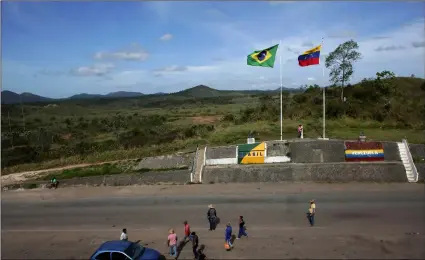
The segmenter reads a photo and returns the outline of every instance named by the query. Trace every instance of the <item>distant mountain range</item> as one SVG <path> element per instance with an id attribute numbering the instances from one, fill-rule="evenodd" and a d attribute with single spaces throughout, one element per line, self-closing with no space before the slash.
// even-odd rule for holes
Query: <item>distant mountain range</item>
<path id="1" fill-rule="evenodd" d="M 139 97 L 144 95 L 143 93 L 135 92 L 130 92 L 122 91 L 109 93 L 105 95 L 97 94 L 91 94 L 83 93 L 71 96 L 71 97 L 60 99 L 56 99 L 45 97 L 30 93 L 24 93 L 20 94 L 10 91 L 5 90 L 1 92 L 1 104 L 14 104 L 22 102 L 23 103 L 28 103 L 47 102 L 63 100 L 81 100 L 88 99 L 111 98 L 120 98 Z"/>
<path id="2" fill-rule="evenodd" d="M 41 96 L 27 92 L 20 94 L 6 90 L 1 92 L 1 103 L 4 104 L 29 103 L 48 102 L 64 100 L 84 100 L 91 99 L 114 98 L 126 98 L 148 96 L 139 92 L 130 92 L 122 91 L 109 93 L 105 95 L 97 94 L 89 94 L 85 93 L 77 94 L 67 98 L 59 99 L 55 99 Z M 218 90 L 202 85 L 198 86 L 174 93 L 162 93 L 162 92 L 150 95 L 168 95 L 185 97 L 202 98 L 228 96 L 250 95 L 264 93 L 278 93 L 281 89 L 272 90 Z M 295 92 L 300 91 L 297 89 L 283 88 L 284 91 Z"/>

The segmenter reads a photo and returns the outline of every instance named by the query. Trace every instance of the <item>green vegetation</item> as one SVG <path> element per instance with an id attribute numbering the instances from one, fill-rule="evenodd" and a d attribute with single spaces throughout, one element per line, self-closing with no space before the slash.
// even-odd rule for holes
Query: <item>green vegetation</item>
<path id="1" fill-rule="evenodd" d="M 244 143 L 248 135 L 252 130 L 256 135 L 257 140 L 280 139 L 280 124 L 279 120 L 280 102 L 279 93 L 275 91 L 264 92 L 258 91 L 218 91 L 203 85 L 177 93 L 164 95 L 147 95 L 138 97 L 52 101 L 48 103 L 18 104 L 2 105 L 2 156 L 1 160 L 2 174 L 49 168 L 81 163 L 132 159 L 181 151 L 193 151 L 198 144 L 218 145 Z M 412 77 L 396 77 L 388 70 L 376 74 L 375 78 L 366 79 L 354 85 L 340 86 L 333 85 L 326 88 L 326 137 L 333 138 L 356 139 L 362 130 L 368 139 L 398 141 L 406 137 L 410 143 L 425 143 L 425 80 Z M 284 138 L 296 138 L 296 126 L 303 123 L 306 138 L 316 138 L 322 136 L 322 89 L 316 85 L 302 87 L 301 92 L 284 92 L 283 101 L 283 130 Z M 70 170 L 63 172 L 61 178 L 68 176 L 86 176 L 104 174 L 114 174 L 118 172 L 113 166 L 102 166 L 87 170 Z M 342 89 L 346 100 L 341 100 Z"/>
<path id="2" fill-rule="evenodd" d="M 330 69 L 330 81 L 335 85 L 341 82 L 341 101 L 344 97 L 344 91 L 345 83 L 349 81 L 354 72 L 353 67 L 353 63 L 361 59 L 361 54 L 357 50 L 359 49 L 359 45 L 355 41 L 351 40 L 341 44 L 332 52 L 326 57 L 325 66 Z"/>

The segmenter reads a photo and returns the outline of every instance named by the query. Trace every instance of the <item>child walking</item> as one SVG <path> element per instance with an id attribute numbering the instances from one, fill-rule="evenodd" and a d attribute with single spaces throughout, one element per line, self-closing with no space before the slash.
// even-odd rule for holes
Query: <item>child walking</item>
<path id="1" fill-rule="evenodd" d="M 231 222 L 227 223 L 225 231 L 225 240 L 227 244 L 229 247 L 229 249 L 233 248 L 233 245 L 231 241 L 232 237 L 232 228 L 230 223 Z"/>

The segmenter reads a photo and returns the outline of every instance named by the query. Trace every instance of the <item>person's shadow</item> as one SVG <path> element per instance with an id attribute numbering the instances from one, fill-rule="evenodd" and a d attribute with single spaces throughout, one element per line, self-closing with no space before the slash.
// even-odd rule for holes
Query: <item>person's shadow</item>
<path id="1" fill-rule="evenodd" d="M 205 250 L 205 245 L 203 244 L 201 245 L 200 246 L 197 252 L 198 254 L 198 260 L 205 260 L 206 258 L 206 256 L 204 252 Z"/>
<path id="2" fill-rule="evenodd" d="M 190 242 L 190 240 L 186 240 L 184 241 L 180 241 L 177 247 L 177 254 L 175 259 L 178 259 L 182 251 L 188 242 Z"/>
<path id="3" fill-rule="evenodd" d="M 230 240 L 233 245 L 236 239 L 236 235 L 234 234 L 232 234 L 231 239 L 232 240 Z"/>

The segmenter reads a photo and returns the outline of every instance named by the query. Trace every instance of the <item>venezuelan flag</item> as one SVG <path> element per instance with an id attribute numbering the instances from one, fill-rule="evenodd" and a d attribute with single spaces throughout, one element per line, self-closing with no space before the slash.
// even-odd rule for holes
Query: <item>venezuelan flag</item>
<path id="1" fill-rule="evenodd" d="M 320 45 L 312 49 L 306 51 L 301 55 L 298 58 L 299 64 L 301 67 L 313 65 L 318 65 L 320 62 L 320 52 L 322 45 Z"/>

